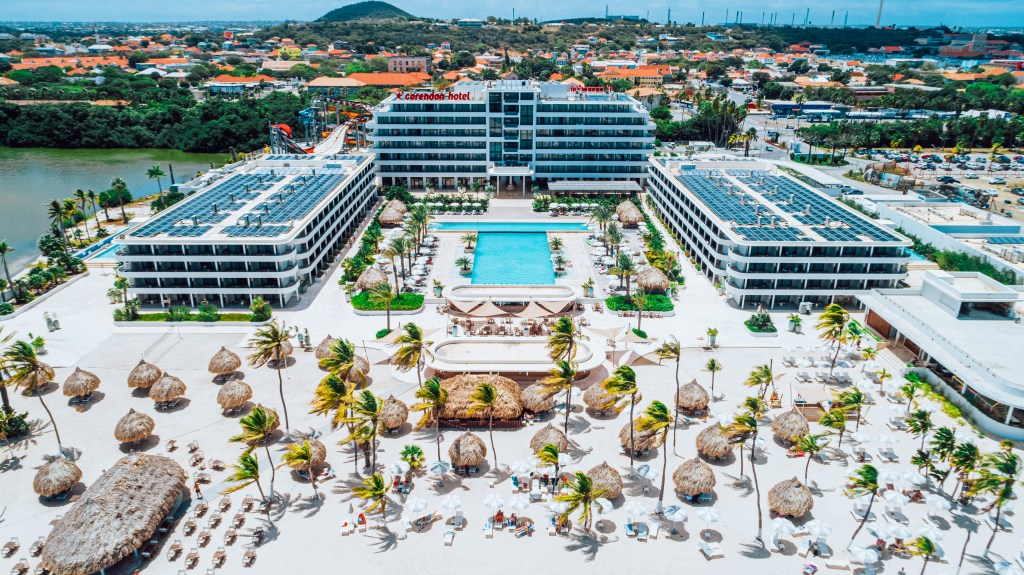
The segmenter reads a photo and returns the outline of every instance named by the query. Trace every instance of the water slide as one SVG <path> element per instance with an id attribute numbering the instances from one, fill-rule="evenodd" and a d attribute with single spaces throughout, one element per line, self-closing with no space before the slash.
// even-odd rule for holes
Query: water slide
<path id="1" fill-rule="evenodd" d="M 322 142 L 314 148 L 316 153 L 331 154 L 341 152 L 347 149 L 348 145 L 347 141 L 349 129 L 364 124 L 372 118 L 372 107 L 364 103 L 360 102 L 344 100 L 330 100 L 336 106 L 342 106 L 356 109 L 359 113 L 351 117 L 338 127 Z"/>

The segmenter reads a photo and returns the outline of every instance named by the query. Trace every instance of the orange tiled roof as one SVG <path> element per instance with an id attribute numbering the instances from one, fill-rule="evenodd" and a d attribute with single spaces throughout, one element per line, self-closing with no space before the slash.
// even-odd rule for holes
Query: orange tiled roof
<path id="1" fill-rule="evenodd" d="M 274 82 L 277 80 L 272 77 L 264 75 L 258 75 L 249 77 L 245 76 L 233 76 L 226 74 L 221 74 L 211 79 L 212 82 L 229 83 L 257 83 L 261 81 L 270 82 Z"/>

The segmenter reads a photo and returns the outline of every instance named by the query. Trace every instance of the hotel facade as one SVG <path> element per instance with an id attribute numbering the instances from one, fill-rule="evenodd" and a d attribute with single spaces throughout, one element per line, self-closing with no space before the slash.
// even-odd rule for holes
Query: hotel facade
<path id="1" fill-rule="evenodd" d="M 446 91 L 410 91 L 393 94 L 376 107 L 368 126 L 379 177 L 384 185 L 403 185 L 409 188 L 453 189 L 472 180 L 488 180 L 491 184 L 527 191 L 535 185 L 543 188 L 557 181 L 590 181 L 592 190 L 640 191 L 647 176 L 647 158 L 653 149 L 655 127 L 642 103 L 624 94 L 554 82 L 509 80 L 486 82 L 459 82 Z"/>
<path id="2" fill-rule="evenodd" d="M 818 309 L 832 302 L 858 307 L 857 297 L 876 289 L 895 288 L 906 276 L 910 241 L 783 172 L 773 163 L 737 158 L 693 162 L 657 157 L 651 159 L 651 175 L 646 188 L 670 232 L 677 238 L 706 276 L 721 285 L 724 291 L 739 307 L 797 306 L 808 301 Z"/>
<path id="3" fill-rule="evenodd" d="M 128 292 L 144 305 L 162 306 L 183 305 L 194 307 L 205 301 L 221 307 L 247 307 L 256 295 L 281 308 L 298 302 L 302 293 L 328 270 L 337 252 L 353 236 L 376 200 L 373 158 L 367 155 L 269 155 L 209 172 L 202 177 L 177 187 L 187 198 L 115 240 L 120 247 L 115 253 L 120 275 L 129 281 Z"/>

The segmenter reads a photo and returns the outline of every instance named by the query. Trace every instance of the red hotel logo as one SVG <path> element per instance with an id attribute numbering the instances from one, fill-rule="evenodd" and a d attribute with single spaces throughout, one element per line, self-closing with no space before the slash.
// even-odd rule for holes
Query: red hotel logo
<path id="1" fill-rule="evenodd" d="M 399 101 L 470 101 L 470 95 L 468 92 L 464 93 L 438 92 L 399 92 L 395 94 L 395 99 Z"/>

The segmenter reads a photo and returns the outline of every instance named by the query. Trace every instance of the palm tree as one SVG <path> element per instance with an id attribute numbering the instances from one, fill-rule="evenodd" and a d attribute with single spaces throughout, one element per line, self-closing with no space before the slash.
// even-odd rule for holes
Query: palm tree
<path id="1" fill-rule="evenodd" d="M 543 467 L 554 467 L 554 475 L 556 482 L 559 481 L 560 475 L 560 453 L 557 445 L 549 443 L 541 447 L 541 449 L 535 454 Z"/>
<path id="2" fill-rule="evenodd" d="M 614 222 L 611 222 L 606 225 L 604 237 L 606 241 L 612 249 L 608 254 L 617 254 L 619 245 L 624 241 L 624 237 L 618 225 Z"/>
<path id="3" fill-rule="evenodd" d="M 566 411 L 564 425 L 564 433 L 568 436 L 569 415 L 572 409 L 571 399 L 572 391 L 572 387 L 577 375 L 574 363 L 564 360 L 557 360 L 555 367 L 548 371 L 548 375 L 538 382 L 549 395 L 555 395 L 564 391 L 566 399 L 565 398 Z"/>
<path id="4" fill-rule="evenodd" d="M 758 387 L 758 398 L 763 400 L 767 394 L 769 387 L 774 391 L 777 378 L 773 371 L 772 362 L 757 366 L 751 371 L 747 379 L 744 383 L 749 387 Z"/>
<path id="5" fill-rule="evenodd" d="M 676 392 L 673 398 L 678 397 L 680 390 L 679 370 L 681 361 L 682 349 L 679 341 L 672 335 L 670 339 L 654 350 L 659 359 L 671 360 L 675 362 L 675 384 Z M 675 401 L 675 408 L 673 434 L 673 449 L 675 450 L 677 443 L 677 433 L 680 407 Z"/>
<path id="6" fill-rule="evenodd" d="M 434 358 L 433 354 L 429 349 L 434 341 L 425 341 L 422 329 L 414 323 L 410 322 L 403 325 L 404 334 L 395 339 L 395 343 L 401 346 L 393 356 L 392 363 L 401 371 L 406 372 L 415 368 L 417 374 L 418 386 L 422 388 L 422 371 L 426 360 Z"/>
<path id="7" fill-rule="evenodd" d="M 478 237 L 477 234 L 472 233 L 468 233 L 460 237 L 461 241 L 466 244 L 467 251 L 473 250 L 473 245 L 477 240 Z"/>
<path id="8" fill-rule="evenodd" d="M 945 426 L 936 429 L 929 444 L 931 454 L 935 455 L 943 462 L 950 463 L 953 454 L 956 448 L 956 439 L 954 431 L 950 428 Z M 939 472 L 940 486 L 941 489 L 952 468 Z"/>
<path id="9" fill-rule="evenodd" d="M 928 434 L 934 426 L 932 421 L 930 412 L 923 410 L 919 410 L 910 414 L 906 419 L 907 426 L 912 433 L 921 437 L 921 445 L 920 449 L 924 450 L 925 443 Z"/>
<path id="10" fill-rule="evenodd" d="M 359 394 L 354 396 L 350 405 L 350 415 L 342 421 L 354 424 L 354 430 L 344 442 L 355 441 L 367 447 L 368 451 L 364 449 L 364 454 L 370 457 L 365 463 L 375 473 L 377 460 L 376 453 L 379 417 L 383 409 L 384 403 L 381 399 L 368 390 L 364 390 Z"/>
<path id="11" fill-rule="evenodd" d="M 334 341 L 330 348 L 330 354 L 319 361 L 319 366 L 344 381 L 352 381 L 358 386 L 365 382 L 366 374 L 356 366 L 357 353 L 354 344 L 347 339 L 341 338 Z"/>
<path id="12" fill-rule="evenodd" d="M 861 419 L 862 408 L 865 402 L 865 396 L 856 386 L 850 389 L 843 391 L 837 394 L 837 403 L 841 405 L 844 410 L 856 410 L 856 430 L 859 430 L 859 426 Z"/>
<path id="13" fill-rule="evenodd" d="M 726 433 L 732 442 L 740 444 L 740 458 L 742 462 L 743 445 L 747 440 L 751 442 L 750 454 L 752 475 L 755 488 L 756 504 L 758 516 L 758 526 L 756 540 L 762 541 L 763 519 L 757 471 L 755 463 L 755 457 L 757 437 L 759 432 L 757 419 L 754 413 L 748 412 L 736 416 L 735 421 L 726 427 Z"/>
<path id="14" fill-rule="evenodd" d="M 0 241 L 0 263 L 2 263 L 4 273 L 8 284 L 13 290 L 14 284 L 9 269 L 8 264 L 7 255 L 16 250 L 5 240 Z"/>
<path id="15" fill-rule="evenodd" d="M 951 457 L 951 462 L 954 470 L 957 474 L 957 482 L 951 494 L 951 497 L 955 496 L 957 489 L 967 484 L 971 476 L 977 469 L 982 460 L 982 455 L 977 445 L 971 442 L 964 442 L 958 444 Z"/>
<path id="16" fill-rule="evenodd" d="M 387 281 L 376 285 L 367 292 L 369 303 L 375 307 L 384 305 L 386 310 L 386 327 L 389 332 L 391 331 L 390 324 L 390 318 L 391 304 L 395 297 L 392 287 Z"/>
<path id="17" fill-rule="evenodd" d="M 857 495 L 861 495 L 870 494 L 870 498 L 865 512 L 861 520 L 850 541 L 851 545 L 863 527 L 867 520 L 871 515 L 871 509 L 879 490 L 878 477 L 878 470 L 873 466 L 869 464 L 865 464 L 854 472 L 850 477 L 851 491 Z"/>
<path id="18" fill-rule="evenodd" d="M 470 257 L 462 256 L 457 258 L 454 263 L 458 266 L 462 273 L 466 273 L 470 271 L 473 261 Z"/>
<path id="19" fill-rule="evenodd" d="M 708 360 L 704 367 L 704 370 L 711 373 L 711 396 L 713 400 L 714 394 L 715 374 L 722 370 L 722 364 L 713 358 Z"/>
<path id="20" fill-rule="evenodd" d="M 635 440 L 634 410 L 636 402 L 636 396 L 639 391 L 634 370 L 628 366 L 624 365 L 617 368 L 610 377 L 604 380 L 601 385 L 604 390 L 603 397 L 609 397 L 615 400 L 614 410 L 620 414 L 628 404 L 629 410 L 630 448 L 628 449 L 630 461 L 630 468 L 633 469 Z"/>
<path id="21" fill-rule="evenodd" d="M 395 285 L 400 292 L 402 288 L 402 285 L 399 280 L 398 270 L 398 266 L 395 265 L 395 258 L 400 257 L 397 251 L 396 251 L 390 246 L 381 251 L 380 255 L 390 260 L 394 278 Z M 402 263 L 404 269 L 404 260 Z"/>
<path id="22" fill-rule="evenodd" d="M 808 433 L 798 438 L 791 450 L 798 452 L 804 452 L 807 456 L 807 461 L 805 465 L 805 475 L 804 484 L 808 482 L 809 466 L 811 461 L 816 454 L 823 450 L 829 441 L 824 435 L 817 435 Z"/>
<path id="23" fill-rule="evenodd" d="M 154 165 L 147 170 L 146 173 L 148 179 L 157 179 L 158 191 L 160 198 L 161 209 L 164 209 L 168 207 L 165 203 L 164 191 L 160 179 L 166 175 L 159 165 Z"/>
<path id="24" fill-rule="evenodd" d="M 270 495 L 273 499 L 273 488 L 276 474 L 269 446 L 273 441 L 273 435 L 278 426 L 277 416 L 272 410 L 268 410 L 258 404 L 246 415 L 238 420 L 243 432 L 229 438 L 229 442 L 246 444 L 247 448 L 244 453 L 251 453 L 253 449 L 260 446 L 264 447 L 271 471 L 270 490 Z"/>
<path id="25" fill-rule="evenodd" d="M 841 445 L 847 426 L 847 414 L 845 409 L 841 407 L 832 407 L 830 410 L 821 415 L 819 422 L 822 426 L 827 427 L 839 433 L 839 440 L 837 445 L 837 449 L 841 449 Z"/>
<path id="26" fill-rule="evenodd" d="M 602 235 L 605 235 L 607 224 L 612 221 L 612 215 L 614 214 L 614 210 L 610 205 L 601 203 L 593 211 L 590 219 L 598 224 Z"/>
<path id="27" fill-rule="evenodd" d="M 909 415 L 911 410 L 915 404 L 917 392 L 924 388 L 925 383 L 917 379 L 905 379 L 906 383 L 900 387 L 900 391 L 907 397 L 907 414 Z M 879 380 L 883 381 L 881 370 L 878 374 Z M 887 378 L 892 376 L 886 373 Z"/>
<path id="28" fill-rule="evenodd" d="M 97 205 L 97 201 L 98 195 L 91 189 L 86 191 L 86 196 L 91 206 L 93 217 L 96 223 L 97 227 L 97 232 L 99 232 L 100 224 L 98 216 Z"/>
<path id="29" fill-rule="evenodd" d="M 387 251 L 393 252 L 398 258 L 402 277 L 406 278 L 406 272 L 405 257 L 410 249 L 409 243 L 405 237 L 400 236 L 391 239 L 387 247 Z M 396 286 L 399 285 L 396 279 Z M 389 258 L 393 256 L 388 255 Z"/>
<path id="30" fill-rule="evenodd" d="M 325 415 L 330 417 L 332 430 L 344 422 L 352 397 L 352 389 L 347 384 L 345 379 L 333 373 L 329 373 L 318 385 L 314 392 L 314 398 L 311 403 L 312 408 L 310 413 L 316 415 Z M 355 475 L 358 475 L 358 444 L 353 441 L 353 459 Z M 349 424 L 349 432 L 352 433 L 352 426 Z"/>
<path id="31" fill-rule="evenodd" d="M 224 490 L 224 494 L 230 494 L 241 490 L 254 484 L 256 485 L 261 497 L 261 501 L 266 501 L 266 497 L 262 489 L 260 478 L 260 468 L 258 460 L 252 453 L 243 453 L 239 458 L 237 463 L 230 466 L 230 472 L 226 479 L 227 482 L 236 484 Z"/>
<path id="32" fill-rule="evenodd" d="M 619 253 L 616 259 L 616 264 L 609 272 L 619 277 L 620 281 L 620 288 L 625 287 L 627 297 L 629 297 L 630 291 L 630 284 L 632 276 L 636 274 L 636 268 L 632 260 L 627 253 Z"/>
<path id="33" fill-rule="evenodd" d="M 558 237 L 554 237 L 548 242 L 550 251 L 555 252 L 559 252 L 564 248 L 564 243 L 562 239 Z"/>
<path id="34" fill-rule="evenodd" d="M 275 321 L 259 329 L 248 342 L 251 347 L 255 348 L 254 352 L 248 356 L 249 365 L 258 368 L 271 362 L 275 364 L 279 385 L 279 393 L 283 410 L 284 420 L 286 430 L 290 430 L 288 412 L 283 390 L 283 377 L 281 373 L 282 367 L 286 367 L 287 359 L 286 346 L 290 346 L 290 331 L 284 323 Z"/>
<path id="35" fill-rule="evenodd" d="M 641 331 L 641 326 L 643 314 L 648 303 L 648 295 L 646 291 L 641 288 L 638 288 L 631 297 L 633 304 L 638 308 L 638 316 L 637 331 Z"/>
<path id="36" fill-rule="evenodd" d="M 906 543 L 907 547 L 911 550 L 911 554 L 923 557 L 923 564 L 919 575 L 924 575 L 928 563 L 937 550 L 936 544 L 930 539 L 924 536 L 920 536 Z"/>
<path id="37" fill-rule="evenodd" d="M 819 317 L 819 321 L 816 325 L 816 329 L 821 330 L 820 338 L 829 342 L 836 347 L 835 353 L 831 361 L 830 375 L 834 369 L 841 348 L 841 344 L 847 339 L 849 333 L 848 329 L 851 320 L 849 312 L 837 304 L 828 304 L 825 310 Z"/>
<path id="38" fill-rule="evenodd" d="M 497 469 L 498 461 L 494 440 L 493 431 L 493 413 L 499 399 L 497 388 L 492 384 L 485 382 L 478 385 L 471 396 L 472 405 L 468 408 L 470 414 L 481 412 L 486 412 L 488 420 L 488 428 L 490 439 L 492 455 L 494 455 L 495 469 Z"/>
<path id="39" fill-rule="evenodd" d="M 112 180 L 110 185 L 112 190 L 115 192 L 117 201 L 121 211 L 123 223 L 127 224 L 128 220 L 124 207 L 124 195 L 128 187 L 124 179 L 117 177 Z"/>
<path id="40" fill-rule="evenodd" d="M 375 473 L 364 479 L 361 485 L 354 487 L 352 491 L 354 496 L 373 503 L 365 509 L 370 513 L 379 507 L 381 511 L 381 517 L 386 519 L 386 508 L 388 500 L 387 496 L 391 487 L 391 483 L 390 478 L 386 479 L 381 473 Z"/>
<path id="41" fill-rule="evenodd" d="M 568 505 L 566 511 L 560 516 L 563 521 L 578 510 L 578 519 L 582 524 L 584 530 L 589 532 L 593 513 L 592 508 L 595 500 L 603 495 L 605 490 L 594 488 L 592 479 L 583 472 L 576 472 L 574 480 L 567 485 L 568 493 L 559 494 L 555 497 L 556 501 L 563 502 Z"/>
<path id="42" fill-rule="evenodd" d="M 1002 508 L 1010 501 L 1014 499 L 1013 485 L 1017 482 L 1021 473 L 1021 463 L 1019 458 L 1013 451 L 1013 443 L 1007 439 L 1000 443 L 1001 450 L 997 452 L 986 454 L 982 460 L 980 477 L 973 482 L 969 491 L 972 496 L 978 494 L 991 494 L 995 498 L 982 510 L 986 512 L 997 511 L 994 517 L 992 534 L 985 548 L 986 556 L 989 551 L 999 528 Z"/>
<path id="43" fill-rule="evenodd" d="M 52 380 L 55 374 L 53 368 L 39 359 L 33 346 L 28 342 L 17 340 L 3 353 L 0 368 L 8 373 L 6 384 L 23 389 L 23 393 L 36 395 L 51 421 L 58 444 L 58 451 L 63 451 L 61 438 L 52 413 L 49 409 L 44 400 L 41 392 Z"/>
<path id="44" fill-rule="evenodd" d="M 434 427 L 438 461 L 441 461 L 440 438 L 439 423 L 441 414 L 448 400 L 448 391 L 441 386 L 439 378 L 435 375 L 426 381 L 417 391 L 415 397 L 421 401 L 413 406 L 412 411 L 422 411 L 423 415 L 417 425 L 418 428 L 422 428 L 432 420 Z"/>
<path id="45" fill-rule="evenodd" d="M 300 444 L 296 443 L 289 446 L 283 455 L 281 465 L 287 465 L 294 469 L 303 469 L 308 473 L 314 493 L 314 498 L 319 498 L 314 470 L 315 463 L 314 454 L 309 441 L 305 440 Z"/>
<path id="46" fill-rule="evenodd" d="M 661 432 L 661 449 L 663 457 L 663 467 L 661 473 L 661 480 L 658 503 L 658 509 L 662 506 L 664 497 L 667 466 L 667 438 L 668 430 L 673 420 L 671 412 L 665 404 L 655 399 L 644 411 L 642 416 L 637 420 L 636 425 L 640 431 L 646 431 Z"/>
<path id="47" fill-rule="evenodd" d="M 47 204 L 47 213 L 52 225 L 60 235 L 62 249 L 67 253 L 67 236 L 65 226 L 65 220 L 66 214 L 62 201 L 54 199 Z"/>
<path id="48" fill-rule="evenodd" d="M 751 127 L 744 133 L 742 137 L 744 144 L 744 156 L 747 157 L 749 156 L 749 151 L 751 142 L 756 142 L 758 139 L 757 131 L 755 127 Z"/>
<path id="49" fill-rule="evenodd" d="M 577 351 L 577 341 L 580 339 L 588 339 L 583 335 L 578 332 L 575 323 L 571 316 L 560 316 L 552 326 L 548 340 L 549 356 L 553 361 L 564 360 L 571 361 L 575 358 Z"/>
<path id="50" fill-rule="evenodd" d="M 77 206 L 81 211 L 83 215 L 83 221 L 87 240 L 91 241 L 91 237 L 88 228 L 88 222 L 86 217 L 86 209 L 88 198 L 85 191 L 81 189 L 77 189 L 74 193 L 74 196 L 77 203 Z M 78 225 L 78 222 L 74 222 L 77 229 Z"/>

